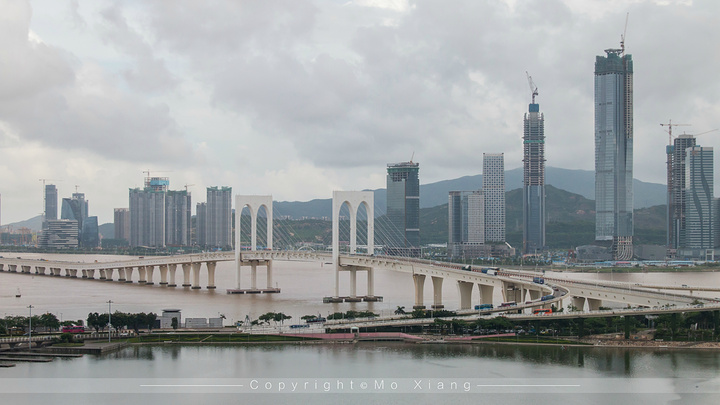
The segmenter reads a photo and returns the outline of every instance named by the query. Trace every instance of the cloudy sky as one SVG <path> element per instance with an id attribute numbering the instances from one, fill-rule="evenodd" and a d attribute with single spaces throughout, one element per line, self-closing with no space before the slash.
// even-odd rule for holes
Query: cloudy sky
<path id="1" fill-rule="evenodd" d="M 2 224 L 30 218 L 42 212 L 42 178 L 57 185 L 61 198 L 79 190 L 90 202 L 90 215 L 98 215 L 101 223 L 112 221 L 112 208 L 128 206 L 128 189 L 143 185 L 144 169 L 170 178 L 172 190 L 188 186 L 195 202 L 205 201 L 205 186 L 232 185 L 234 194 L 272 194 L 276 200 L 306 200 L 331 197 L 331 191 L 385 187 L 385 164 L 411 159 L 420 163 L 422 184 L 481 173 L 483 152 L 505 152 L 507 170 L 521 166 L 522 117 L 531 98 L 525 71 L 529 71 L 539 89 L 538 103 L 545 114 L 548 166 L 594 170 L 593 73 L 595 56 L 618 46 L 628 12 L 626 51 L 633 55 L 635 74 L 635 178 L 664 184 L 666 135 L 659 122 L 692 123 L 674 130 L 698 133 L 720 127 L 720 2 L 713 0 L 564 0 L 475 0 L 205 1 L 0 0 L 0 192 L 2 196 Z M 698 138 L 704 146 L 720 146 L 720 131 Z"/>

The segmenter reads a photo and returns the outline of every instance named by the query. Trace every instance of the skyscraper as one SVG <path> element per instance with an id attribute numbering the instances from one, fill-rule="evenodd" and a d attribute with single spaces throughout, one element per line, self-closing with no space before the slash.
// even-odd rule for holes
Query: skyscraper
<path id="1" fill-rule="evenodd" d="M 165 242 L 167 245 L 180 246 L 188 246 L 191 242 L 191 194 L 186 190 L 181 190 L 177 191 L 167 190 L 165 197 Z"/>
<path id="2" fill-rule="evenodd" d="M 681 235 L 684 233 L 686 216 L 685 199 L 686 173 L 686 149 L 696 146 L 696 138 L 691 135 L 681 135 L 673 141 L 673 145 L 669 145 L 666 151 L 668 155 L 668 196 L 668 222 L 667 226 L 668 236 L 668 248 L 673 249 L 678 249 L 681 245 Z"/>
<path id="3" fill-rule="evenodd" d="M 195 238 L 194 242 L 200 246 L 205 246 L 207 243 L 207 202 L 200 202 L 196 204 L 196 223 Z"/>
<path id="4" fill-rule="evenodd" d="M 114 208 L 114 238 L 129 241 L 130 235 L 130 218 L 129 209 L 125 208 Z"/>
<path id="5" fill-rule="evenodd" d="M 505 187 L 504 164 L 504 154 L 501 153 L 497 154 L 483 153 L 483 187 L 485 215 L 484 216 L 485 234 L 484 238 L 486 242 L 505 242 Z"/>
<path id="6" fill-rule="evenodd" d="M 142 189 L 137 188 L 129 190 L 130 233 L 130 246 L 142 246 L 165 247 L 165 190 L 146 187 Z"/>
<path id="7" fill-rule="evenodd" d="M 523 253 L 532 253 L 542 250 L 545 245 L 545 189 L 544 184 L 545 178 L 544 137 L 544 115 L 539 112 L 539 104 L 535 104 L 533 94 L 533 102 L 529 106 L 529 112 L 525 114 L 523 142 L 524 156 L 523 160 L 524 168 L 523 209 Z"/>
<path id="8" fill-rule="evenodd" d="M 449 226 L 448 233 L 449 237 L 448 242 L 448 251 L 451 257 L 479 257 L 483 251 L 485 234 L 484 227 L 484 196 L 482 191 L 477 191 L 453 191 L 449 192 L 448 222 Z"/>
<path id="9" fill-rule="evenodd" d="M 686 149 L 685 194 L 685 229 L 681 236 L 681 246 L 691 249 L 714 249 L 714 228 L 715 224 L 713 166 L 713 147 L 694 146 Z"/>
<path id="10" fill-rule="evenodd" d="M 618 260 L 630 260 L 633 255 L 632 243 L 633 229 L 633 64 L 631 55 L 624 55 L 624 49 L 606 49 L 606 56 L 597 56 L 595 65 L 595 176 L 596 220 L 596 241 L 605 241 L 611 244 L 614 258 Z"/>
<path id="11" fill-rule="evenodd" d="M 58 194 L 56 186 L 51 184 L 46 184 L 44 192 L 44 203 L 45 207 L 44 211 L 45 221 L 54 220 L 58 220 Z"/>
<path id="12" fill-rule="evenodd" d="M 387 215 L 389 223 L 387 247 L 387 254 L 410 256 L 419 256 L 420 252 L 419 223 L 419 163 L 411 162 L 413 161 L 387 165 Z"/>
<path id="13" fill-rule="evenodd" d="M 232 199 L 232 187 L 207 187 L 207 194 L 206 219 L 206 244 L 215 247 L 227 247 L 232 246 L 232 238 L 231 219 L 232 207 L 231 203 Z"/>

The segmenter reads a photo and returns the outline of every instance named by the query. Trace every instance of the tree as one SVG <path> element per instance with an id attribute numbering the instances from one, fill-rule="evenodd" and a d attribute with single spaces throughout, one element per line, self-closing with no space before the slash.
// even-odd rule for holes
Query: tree
<path id="1" fill-rule="evenodd" d="M 273 319 L 277 324 L 278 320 L 281 324 L 282 325 L 284 321 L 285 320 L 293 318 L 281 312 L 279 313 L 275 313 L 275 315 Z"/>
<path id="2" fill-rule="evenodd" d="M 398 306 L 396 310 L 393 312 L 397 315 L 404 315 L 406 314 L 405 307 L 403 306 Z"/>
<path id="3" fill-rule="evenodd" d="M 60 323 L 57 317 L 53 314 L 48 312 L 40 315 L 39 320 L 39 325 L 37 326 L 41 326 L 51 329 L 49 330 L 54 330 L 59 329 Z"/>
<path id="4" fill-rule="evenodd" d="M 275 315 L 277 315 L 273 312 L 268 312 L 258 317 L 258 320 L 262 323 L 270 325 L 270 321 L 274 321 L 275 319 Z"/>
<path id="5" fill-rule="evenodd" d="M 177 317 L 173 317 L 171 321 L 171 327 L 175 330 L 177 330 L 178 326 L 178 319 Z"/>

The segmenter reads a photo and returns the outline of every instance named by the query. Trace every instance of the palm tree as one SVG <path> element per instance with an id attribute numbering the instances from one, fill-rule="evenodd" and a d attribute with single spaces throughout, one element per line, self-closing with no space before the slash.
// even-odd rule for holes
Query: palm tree
<path id="1" fill-rule="evenodd" d="M 398 306 L 396 310 L 393 312 L 397 315 L 404 315 L 406 314 L 405 307 L 403 306 Z"/>

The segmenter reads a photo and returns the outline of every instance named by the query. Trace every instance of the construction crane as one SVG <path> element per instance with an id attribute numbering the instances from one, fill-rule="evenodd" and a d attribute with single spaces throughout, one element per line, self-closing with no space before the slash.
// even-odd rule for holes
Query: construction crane
<path id="1" fill-rule="evenodd" d="M 148 179 L 150 176 L 151 178 L 151 172 L 149 168 L 148 170 L 142 171 L 143 173 L 147 174 Z M 171 172 L 173 171 L 155 171 L 153 172 L 158 173 Z"/>
<path id="2" fill-rule="evenodd" d="M 625 47 L 625 43 L 627 28 L 629 16 L 629 11 L 626 15 L 626 18 L 624 30 L 623 34 L 621 35 L 620 50 L 620 56 L 624 55 Z"/>
<path id="3" fill-rule="evenodd" d="M 665 131 L 669 134 L 669 140 L 668 145 L 672 145 L 672 127 L 677 126 L 691 126 L 691 124 L 673 124 L 671 118 L 667 124 L 661 123 L 659 124 L 662 126 L 667 127 L 669 128 Z"/>
<path id="4" fill-rule="evenodd" d="M 42 181 L 43 185 L 43 189 L 45 186 L 47 181 L 61 181 L 63 180 L 52 179 L 48 179 L 42 178 L 38 180 L 41 181 Z"/>
<path id="5" fill-rule="evenodd" d="M 535 104 L 535 96 L 539 95 L 537 86 L 533 82 L 532 78 L 526 70 L 526 73 L 532 96 L 532 104 Z"/>
<path id="6" fill-rule="evenodd" d="M 188 187 L 196 185 L 194 184 L 185 184 L 184 187 L 185 187 L 185 191 L 188 192 Z"/>

